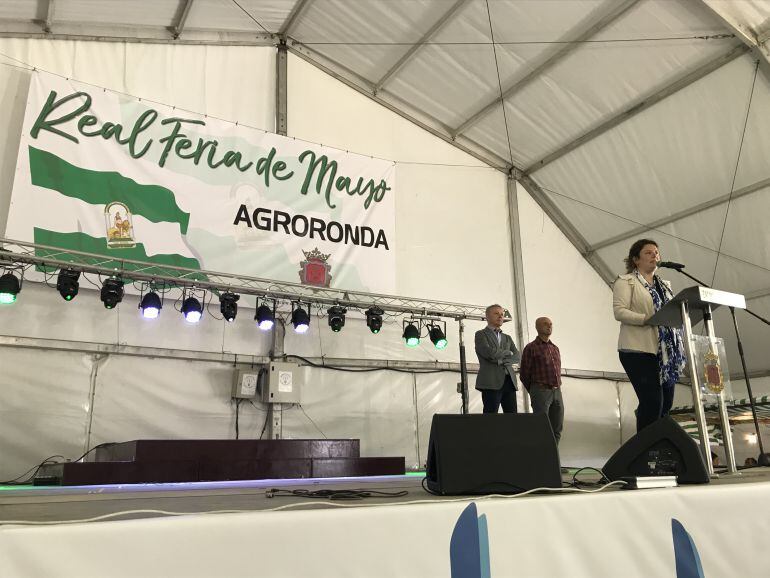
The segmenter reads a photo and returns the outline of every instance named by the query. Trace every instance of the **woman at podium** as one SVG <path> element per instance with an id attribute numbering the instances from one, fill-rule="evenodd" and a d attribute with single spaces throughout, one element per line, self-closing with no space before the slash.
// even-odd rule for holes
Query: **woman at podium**
<path id="1" fill-rule="evenodd" d="M 680 330 L 668 327 L 647 325 L 647 321 L 674 296 L 669 282 L 656 274 L 660 255 L 657 243 L 650 239 L 639 239 L 631 247 L 625 260 L 626 274 L 619 275 L 613 285 L 613 308 L 615 319 L 621 323 L 618 345 L 619 358 L 630 380 L 638 399 L 636 414 L 637 432 L 668 413 L 673 403 L 674 389 L 684 365 L 684 350 Z"/>

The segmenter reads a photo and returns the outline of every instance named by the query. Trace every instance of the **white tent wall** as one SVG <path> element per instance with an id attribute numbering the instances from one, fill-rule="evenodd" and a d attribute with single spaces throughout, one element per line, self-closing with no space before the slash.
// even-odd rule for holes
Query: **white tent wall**
<path id="1" fill-rule="evenodd" d="M 233 326 L 207 319 L 201 326 L 189 326 L 168 306 L 156 323 L 148 324 L 136 314 L 137 299 L 128 295 L 117 311 L 104 311 L 95 291 L 85 290 L 66 308 L 54 290 L 28 282 L 17 305 L 0 310 L 0 330 L 6 344 L 0 351 L 1 380 L 0 409 L 19 418 L 2 420 L 0 479 L 8 478 L 55 452 L 71 458 L 97 443 L 145 437 L 233 437 L 234 411 L 229 395 L 234 368 L 231 362 L 194 361 L 195 355 L 237 354 L 241 362 L 267 353 L 271 343 L 242 315 Z M 288 127 L 291 136 L 397 161 L 397 211 L 398 291 L 401 295 L 475 303 L 500 302 L 513 312 L 513 270 L 505 177 L 301 60 L 289 56 Z M 0 39 L 0 53 L 42 69 L 140 97 L 270 130 L 274 127 L 275 55 L 274 48 L 106 43 L 57 40 Z M 456 373 L 409 374 L 389 371 L 355 374 L 306 367 L 303 411 L 295 407 L 284 412 L 283 437 L 361 437 L 363 455 L 405 455 L 408 468 L 424 465 L 431 415 L 459 410 Z M 567 367 L 614 371 L 614 328 L 606 318 L 608 290 L 554 226 L 521 191 L 518 196 L 524 211 L 525 265 L 530 326 L 540 312 L 554 316 Z M 333 334 L 322 319 L 314 319 L 309 334 L 301 337 L 287 331 L 285 353 L 314 357 L 457 362 L 457 323 L 448 323 L 449 348 L 442 352 L 427 344 L 411 350 L 402 346 L 400 319 L 388 319 L 381 335 L 371 336 L 360 317 L 351 315 L 342 334 Z M 617 390 L 614 382 L 568 379 L 564 381 L 568 410 L 562 453 L 563 463 L 599 465 L 619 445 Z M 0 67 L 0 130 L 6 137 L 0 141 L 0 228 L 6 221 L 30 72 L 14 61 Z M 574 306 L 541 265 L 554 260 L 573 275 L 570 286 L 586 284 L 586 292 L 575 295 Z M 240 423 L 242 436 L 258 436 L 264 423 L 264 408 L 243 404 Z M 582 304 L 587 315 L 600 315 L 601 336 L 608 346 L 587 341 L 577 306 Z M 95 356 L 76 351 L 53 351 L 61 346 L 93 351 L 102 344 L 114 352 Z M 473 333 L 482 323 L 466 323 L 469 362 L 475 361 L 472 347 Z M 130 347 L 147 348 L 141 357 L 113 353 Z M 471 390 L 471 411 L 480 412 L 480 396 Z M 181 353 L 186 359 L 163 358 Z"/>
<path id="2" fill-rule="evenodd" d="M 518 194 L 526 293 L 527 312 L 530 339 L 536 335 L 534 323 L 539 316 L 549 317 L 554 324 L 553 341 L 559 345 L 564 367 L 613 372 L 623 372 L 617 354 L 618 323 L 614 318 L 612 310 L 612 291 L 526 191 L 519 185 Z"/>

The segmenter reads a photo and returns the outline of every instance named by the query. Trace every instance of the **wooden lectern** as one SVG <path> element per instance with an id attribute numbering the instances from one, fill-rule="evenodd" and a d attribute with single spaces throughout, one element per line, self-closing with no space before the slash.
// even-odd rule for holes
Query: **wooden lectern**
<path id="1" fill-rule="evenodd" d="M 742 309 L 746 308 L 745 296 L 700 286 L 692 286 L 681 291 L 647 321 L 648 325 L 659 325 L 678 328 L 682 326 L 684 333 L 684 342 L 692 385 L 692 391 L 694 410 L 701 442 L 700 448 L 710 476 L 715 476 L 708 439 L 708 433 L 702 396 L 702 385 L 705 380 L 697 370 L 698 365 L 693 344 L 693 327 L 704 320 L 707 338 L 711 341 L 711 350 L 716 352 L 716 339 L 712 316 L 713 310 L 722 305 Z M 728 471 L 733 474 L 737 472 L 732 436 L 723 391 L 718 392 L 718 405 L 725 449 Z"/>

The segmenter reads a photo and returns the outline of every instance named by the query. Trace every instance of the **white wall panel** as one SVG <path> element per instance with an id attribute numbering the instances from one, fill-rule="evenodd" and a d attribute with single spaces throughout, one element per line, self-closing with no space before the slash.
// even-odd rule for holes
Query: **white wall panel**
<path id="1" fill-rule="evenodd" d="M 0 480 L 7 480 L 22 474 L 29 468 L 35 466 L 48 457 L 57 454 L 74 460 L 82 454 L 85 441 L 85 427 L 88 408 L 91 367 L 91 356 L 76 353 L 46 352 L 9 347 L 0 347 L 0 454 Z"/>
<path id="2" fill-rule="evenodd" d="M 617 340 L 619 325 L 613 318 L 611 291 L 523 188 L 519 186 L 518 190 L 528 320 L 530 339 L 536 335 L 534 324 L 537 317 L 548 316 L 554 323 L 553 341 L 560 347 L 563 367 L 610 371 L 622 371 L 617 356 Z"/>
<path id="3" fill-rule="evenodd" d="M 355 373 L 305 367 L 302 394 L 302 406 L 307 416 L 299 409 L 286 409 L 283 413 L 283 436 L 289 438 L 315 438 L 322 437 L 319 430 L 328 438 L 360 438 L 362 456 L 405 456 L 408 469 L 417 463 L 415 435 L 416 431 L 413 378 L 411 374 L 388 371 Z"/>
<path id="4" fill-rule="evenodd" d="M 231 364 L 205 363 L 154 358 L 138 358 L 123 356 L 110 356 L 99 364 L 96 383 L 91 441 L 91 446 L 106 442 L 117 442 L 138 439 L 213 439 L 234 437 L 234 414 L 230 401 L 230 392 L 235 370 Z"/>
<path id="5" fill-rule="evenodd" d="M 417 391 L 416 403 L 418 422 L 417 428 L 420 452 L 419 461 L 419 469 L 426 465 L 431 425 L 434 414 L 460 414 L 461 398 L 457 391 L 457 384 L 460 380 L 460 373 L 453 373 L 443 372 L 441 373 L 416 375 Z M 474 413 L 482 413 L 482 402 L 480 393 L 474 389 L 476 374 L 469 374 L 469 412 Z M 520 393 L 518 399 L 519 407 L 523 407 Z"/>

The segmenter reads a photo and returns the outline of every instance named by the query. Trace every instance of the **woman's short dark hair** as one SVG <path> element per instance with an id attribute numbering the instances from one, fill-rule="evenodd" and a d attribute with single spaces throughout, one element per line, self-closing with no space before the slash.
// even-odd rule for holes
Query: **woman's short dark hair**
<path id="1" fill-rule="evenodd" d="M 630 273 L 636 269 L 636 265 L 634 262 L 634 258 L 640 258 L 641 250 L 647 245 L 653 245 L 658 247 L 657 242 L 651 239 L 640 239 L 635 241 L 629 250 L 628 257 L 624 260 L 626 268 L 626 272 Z"/>

